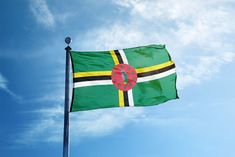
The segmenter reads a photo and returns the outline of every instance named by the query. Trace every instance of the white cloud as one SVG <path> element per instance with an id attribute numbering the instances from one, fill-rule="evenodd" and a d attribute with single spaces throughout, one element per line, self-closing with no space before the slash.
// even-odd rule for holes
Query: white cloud
<path id="1" fill-rule="evenodd" d="M 102 136 L 107 135 L 122 128 L 132 121 L 142 117 L 144 111 L 140 108 L 136 109 L 119 109 L 118 108 L 114 109 L 96 110 L 86 112 L 80 112 L 70 113 L 70 135 L 71 139 L 75 139 L 75 143 L 77 140 L 82 140 L 82 137 L 93 136 Z M 31 144 L 34 142 L 61 142 L 63 135 L 63 107 L 59 105 L 53 107 L 39 110 L 34 112 L 35 114 L 39 114 L 40 118 L 33 123 L 27 129 L 16 141 L 17 143 Z"/>
<path id="2" fill-rule="evenodd" d="M 209 1 L 197 0 L 193 1 L 181 0 L 176 1 L 172 0 L 165 1 L 163 0 L 148 0 L 144 1 L 140 0 L 115 0 L 114 3 L 122 7 L 129 9 L 130 13 L 134 15 L 134 16 L 137 15 L 146 19 L 154 19 L 159 18 L 167 20 L 192 20 L 205 12 L 215 9 L 217 10 L 226 7 L 228 8 L 233 1 L 231 0 L 207 0 Z"/>
<path id="3" fill-rule="evenodd" d="M 201 52 L 196 52 L 193 50 L 188 49 L 184 50 L 183 46 L 178 48 L 177 43 L 177 37 L 172 34 L 172 38 L 176 41 L 170 41 L 171 45 L 166 47 L 172 48 L 169 50 L 176 53 L 170 53 L 176 60 L 179 78 L 178 76 L 178 80 L 180 89 L 189 85 L 194 84 L 198 84 L 203 81 L 208 80 L 212 78 L 214 74 L 218 73 L 223 65 L 232 62 L 234 59 L 235 53 L 230 52 L 220 51 L 224 46 L 219 44 L 214 46 L 214 49 L 206 47 L 199 48 L 203 51 Z M 158 38 L 161 34 L 154 33 L 150 34 L 140 30 L 134 27 L 121 25 L 115 25 L 111 27 L 90 32 L 87 36 L 87 40 L 81 40 L 77 42 L 83 45 L 85 49 L 89 47 L 88 45 L 94 45 L 93 49 L 101 50 L 102 49 L 110 49 L 136 46 L 143 45 L 149 43 L 153 43 L 155 38 L 155 41 L 162 41 Z M 188 60 L 192 55 L 192 53 L 195 53 L 193 59 Z M 194 48 L 193 44 L 198 44 L 193 41 L 190 45 Z M 217 46 L 221 46 L 218 51 Z M 191 39 L 187 39 L 188 43 Z"/>
<path id="4" fill-rule="evenodd" d="M 142 108 L 112 108 L 108 109 L 104 109 L 79 112 L 70 113 L 70 140 L 74 143 L 82 141 L 85 138 L 106 136 L 119 131 L 123 128 L 129 124 L 137 124 L 144 123 L 150 125 L 166 127 L 171 127 L 177 125 L 189 125 L 191 122 L 191 120 L 183 117 L 177 118 L 176 117 L 162 116 L 160 114 L 161 110 L 159 111 L 159 115 L 153 115 L 149 114 Z M 49 107 L 32 112 L 36 116 L 37 114 L 40 118 L 36 120 L 32 124 L 27 126 L 25 131 L 14 141 L 20 144 L 31 145 L 40 142 L 48 142 L 53 143 L 58 142 L 62 142 L 63 138 L 63 116 L 64 110 L 62 105 L 58 105 Z"/>
<path id="5" fill-rule="evenodd" d="M 16 101 L 20 103 L 21 101 L 22 103 L 22 97 L 21 97 L 10 90 L 7 85 L 8 83 L 7 79 L 0 73 L 0 89 L 4 91 L 14 98 Z"/>
<path id="6" fill-rule="evenodd" d="M 136 119 L 140 119 L 143 115 L 143 110 L 140 108 L 136 109 L 128 108 L 130 109 L 125 109 L 113 108 L 115 109 L 97 110 L 82 113 L 80 116 L 76 115 L 78 113 L 74 113 L 71 118 L 73 120 L 70 122 L 74 124 L 71 128 L 71 133 L 74 137 L 81 136 L 102 136 L 107 135 L 120 129 L 124 127 L 132 121 Z"/>
<path id="7" fill-rule="evenodd" d="M 235 11 L 231 8 L 231 4 L 235 2 L 228 0 L 211 0 L 207 1 L 199 0 L 193 1 L 181 0 L 177 1 L 171 0 L 167 1 L 161 0 L 149 0 L 145 1 L 137 0 L 117 0 L 113 1 L 113 2 L 122 7 L 126 8 L 132 15 L 128 22 L 134 25 L 138 25 L 137 21 L 143 21 L 140 23 L 145 23 L 140 27 L 140 32 L 152 31 L 153 32 L 160 32 L 163 41 L 170 41 L 170 43 L 175 43 L 179 44 L 183 46 L 190 46 L 190 44 L 202 46 L 211 47 L 212 49 L 217 48 L 224 46 L 223 41 L 225 40 L 224 36 L 227 36 L 235 33 L 235 29 L 233 26 L 235 25 L 235 21 L 230 19 L 235 19 Z M 168 32 L 163 32 L 160 27 L 166 27 Z M 145 28 L 150 28 L 155 26 L 155 30 L 150 29 L 146 30 Z M 167 33 L 164 36 L 163 33 Z M 231 41 L 228 43 L 231 44 Z"/>
<path id="8" fill-rule="evenodd" d="M 89 48 L 90 49 L 102 50 L 107 49 L 120 48 L 132 45 L 136 45 L 141 44 L 144 37 L 144 36 L 145 35 L 132 25 L 124 25 L 120 24 L 116 24 L 110 27 L 101 28 L 97 30 L 92 31 L 85 35 L 87 40 L 76 38 L 74 43 L 79 43 L 79 45 L 74 45 L 75 47 L 79 47 L 81 50 L 81 46 L 85 49 Z M 91 49 L 91 45 L 93 46 Z"/>
<path id="9" fill-rule="evenodd" d="M 54 27 L 55 23 L 54 15 L 52 13 L 49 9 L 46 1 L 44 0 L 31 0 L 30 3 L 30 9 L 37 21 L 39 23 L 48 28 Z"/>
<path id="10" fill-rule="evenodd" d="M 181 64 L 180 68 L 179 66 L 178 68 L 179 76 L 178 87 L 181 89 L 186 86 L 193 84 L 198 84 L 202 82 L 203 81 L 211 79 L 215 76 L 217 76 L 215 74 L 219 72 L 221 68 L 222 65 L 229 63 L 233 61 L 235 57 L 235 54 L 230 52 L 224 52 L 224 53 L 216 55 L 208 56 L 201 56 L 197 59 L 199 60 L 196 64 L 191 64 L 185 63 L 187 64 Z"/>
<path id="11" fill-rule="evenodd" d="M 145 1 L 137 0 L 119 0 L 113 2 L 123 9 L 126 9 L 131 15 L 129 19 L 124 21 L 118 21 L 113 25 L 106 27 L 97 28 L 91 31 L 84 37 L 75 39 L 75 43 L 79 43 L 79 46 L 75 44 L 75 48 L 84 49 L 97 49 L 99 50 L 129 47 L 155 43 L 166 44 L 166 45 L 177 65 L 178 70 L 180 87 L 185 87 L 194 83 L 200 83 L 213 77 L 212 76 L 220 71 L 222 65 L 233 61 L 235 49 L 233 37 L 235 36 L 235 21 L 230 19 L 235 19 L 235 12 L 230 7 L 233 2 L 228 0 L 226 1 L 219 0 L 215 1 L 210 0 L 206 1 L 199 0 L 190 2 L 186 0 L 175 1 L 171 0 L 170 1 L 158 0 L 160 1 L 150 0 Z M 191 70 L 195 67 L 201 69 L 199 73 L 195 74 L 197 70 Z M 229 61 L 223 58 L 227 56 L 231 57 Z"/>
<path id="12" fill-rule="evenodd" d="M 0 74 L 0 88 L 2 89 L 6 89 L 7 88 L 7 84 L 6 86 L 7 83 L 7 80 L 4 78 L 2 74 Z"/>
<path id="13" fill-rule="evenodd" d="M 213 0 L 205 1 L 200 0 L 194 1 L 181 0 L 179 1 L 165 1 L 161 0 L 157 1 L 125 0 L 117 0 L 113 2 L 118 5 L 121 9 L 126 9 L 131 16 L 128 20 L 122 21 L 116 21 L 114 25 L 98 27 L 90 31 L 84 36 L 75 38 L 74 43 L 79 43 L 79 45 L 73 45 L 73 49 L 93 50 L 110 49 L 137 46 L 152 43 L 165 43 L 172 56 L 176 61 L 178 72 L 179 87 L 182 88 L 194 84 L 198 84 L 210 79 L 217 73 L 219 73 L 223 65 L 234 61 L 235 55 L 235 47 L 233 42 L 235 21 L 230 19 L 234 19 L 234 12 L 229 5 L 232 1 Z M 162 119 L 156 120 L 151 118 L 145 117 L 145 111 L 139 109 L 132 110 L 109 109 L 77 113 L 71 113 L 71 138 L 81 139 L 84 136 L 101 136 L 111 134 L 112 132 L 122 128 L 132 122 L 144 122 L 149 121 L 159 125 L 172 124 L 185 120 L 179 119 Z M 29 127 L 22 137 L 24 142 L 41 140 L 49 142 L 57 142 L 62 140 L 63 122 L 63 106 L 53 107 L 47 109 L 38 111 L 41 118 Z M 51 95 L 42 99 L 45 101 L 51 101 Z M 62 100 L 63 95 L 59 94 L 59 99 Z"/>
<path id="14" fill-rule="evenodd" d="M 52 28 L 56 26 L 56 24 L 60 24 L 63 25 L 67 23 L 72 17 L 76 17 L 78 15 L 78 11 L 73 9 L 71 9 L 73 5 L 68 4 L 67 2 L 57 1 L 38 0 L 30 0 L 29 7 L 32 14 L 37 22 L 43 26 L 47 28 Z"/>
<path id="15" fill-rule="evenodd" d="M 41 109 L 33 112 L 34 116 L 39 115 L 39 118 L 29 125 L 26 126 L 26 130 L 21 134 L 20 134 L 18 138 L 16 138 L 15 142 L 22 144 L 32 144 L 35 142 L 49 142 L 53 141 L 53 142 L 62 140 L 63 122 L 63 109 L 61 105 L 56 106 L 58 107 L 47 107 L 47 109 Z"/>

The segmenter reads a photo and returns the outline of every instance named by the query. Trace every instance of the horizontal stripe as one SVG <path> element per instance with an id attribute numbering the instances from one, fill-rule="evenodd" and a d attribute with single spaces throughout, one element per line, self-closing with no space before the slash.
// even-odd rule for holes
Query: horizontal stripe
<path id="1" fill-rule="evenodd" d="M 140 77 L 144 77 L 153 75 L 161 73 L 169 70 L 175 68 L 175 64 L 172 64 L 172 65 L 165 67 L 164 68 L 152 71 L 142 73 L 138 73 L 137 76 Z"/>
<path id="2" fill-rule="evenodd" d="M 112 50 L 111 49 L 110 53 L 112 57 L 115 64 L 115 65 L 119 64 L 119 62 L 115 52 Z"/>
<path id="3" fill-rule="evenodd" d="M 159 79 L 170 75 L 176 73 L 176 69 L 175 68 L 158 74 L 152 75 L 151 76 L 141 77 L 137 79 L 137 83 L 150 81 L 153 80 Z"/>
<path id="4" fill-rule="evenodd" d="M 112 85 L 112 83 L 113 85 L 112 80 L 99 80 L 95 81 L 91 81 L 77 82 L 74 83 L 74 88 L 83 87 L 89 86 L 104 85 Z"/>
<path id="5" fill-rule="evenodd" d="M 148 67 L 140 68 L 136 69 L 137 74 L 138 73 L 142 73 L 156 70 L 161 69 L 163 68 L 171 65 L 175 63 L 171 61 L 170 61 L 160 64 Z"/>
<path id="6" fill-rule="evenodd" d="M 74 88 L 81 87 L 89 86 L 104 85 L 113 84 L 111 78 L 111 71 L 93 71 L 91 72 L 82 72 L 74 73 L 74 80 L 73 78 L 74 84 Z M 171 61 L 169 61 L 164 63 L 149 67 L 142 68 L 138 69 L 136 69 L 138 77 L 137 82 L 144 82 L 147 80 L 159 79 L 157 78 L 160 77 L 164 77 L 165 72 L 175 67 L 174 63 Z M 121 54 L 116 50 L 114 51 L 110 51 L 110 53 L 114 53 L 113 56 L 114 62 L 118 62 L 119 64 L 119 61 L 123 62 Z M 122 55 L 124 54 L 125 56 L 124 52 Z M 116 61 L 115 60 L 116 57 Z"/>
<path id="7" fill-rule="evenodd" d="M 112 71 L 92 71 L 90 72 L 78 72 L 73 74 L 73 76 L 74 78 L 83 77 L 98 76 L 111 76 Z"/>
<path id="8" fill-rule="evenodd" d="M 90 72 L 78 72 L 73 74 L 73 77 L 76 78 L 83 77 L 98 76 L 111 76 L 112 71 L 92 71 Z M 139 73 L 143 73 L 156 70 L 166 67 L 170 65 L 171 65 L 175 64 L 171 61 L 167 62 L 165 62 L 165 63 L 153 66 L 142 68 L 136 69 L 136 72 Z M 115 57 L 113 58 L 116 63 L 116 60 L 118 65 L 118 62 L 117 57 Z M 125 61 L 126 63 L 124 64 L 128 64 L 127 61 L 127 60 Z"/>
<path id="9" fill-rule="evenodd" d="M 108 80 L 100 80 L 100 77 L 99 80 L 86 80 L 78 82 L 75 82 L 74 80 L 74 88 L 89 86 L 102 85 L 108 85 L 113 84 L 111 78 L 112 77 L 106 78 Z M 137 79 L 137 83 L 142 82 L 150 81 L 153 80 L 162 78 L 172 74 L 176 72 L 175 68 L 174 67 L 173 69 L 160 73 L 153 75 L 142 77 L 138 77 Z M 82 79 L 80 78 L 75 78 L 78 79 Z M 90 78 L 94 78 L 96 77 L 92 77 Z"/>
<path id="10" fill-rule="evenodd" d="M 74 78 L 73 81 L 74 82 L 91 81 L 98 80 L 111 80 L 111 76 L 93 76 L 91 77 L 86 77 Z"/>

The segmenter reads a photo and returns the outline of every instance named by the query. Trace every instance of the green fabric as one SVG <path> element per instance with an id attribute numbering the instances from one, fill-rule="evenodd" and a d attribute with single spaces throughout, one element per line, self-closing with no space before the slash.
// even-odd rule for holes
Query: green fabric
<path id="1" fill-rule="evenodd" d="M 128 62 L 132 67 L 137 68 L 141 68 L 154 65 L 163 63 L 170 60 L 169 54 L 168 53 L 164 45 L 148 45 L 150 46 L 142 47 L 132 48 L 124 49 L 124 51 L 128 60 Z"/>
<path id="2" fill-rule="evenodd" d="M 171 99 L 178 98 L 175 84 L 176 80 L 176 74 L 172 74 L 172 75 L 156 80 L 149 81 L 147 82 L 137 83 L 136 86 L 132 89 L 133 93 L 134 102 L 135 106 L 147 106 L 156 105 L 164 102 Z"/>
<path id="3" fill-rule="evenodd" d="M 110 85 L 99 85 L 83 87 L 74 88 L 73 93 L 73 98 L 71 106 L 71 111 L 80 111 L 103 108 L 115 107 L 119 107 L 119 100 L 118 89 L 112 84 Z M 168 76 L 159 79 L 146 82 L 137 82 L 136 86 L 132 89 L 134 102 L 134 106 L 147 106 L 156 105 L 165 102 L 169 100 L 178 98 L 177 94 L 176 83 L 176 75 L 175 73 Z M 171 60 L 170 56 L 164 45 L 148 45 L 150 46 L 145 46 L 133 48 L 123 49 L 129 64 L 136 69 L 137 68 L 142 68 L 159 64 L 164 63 Z M 115 65 L 112 57 L 109 51 L 87 52 L 71 51 L 71 58 L 73 66 L 73 73 L 80 72 L 103 71 L 111 71 Z"/>
<path id="4" fill-rule="evenodd" d="M 93 109 L 102 108 L 114 107 L 118 107 L 118 93 L 116 87 L 113 85 L 105 85 L 101 86 L 94 86 L 75 88 L 74 91 L 74 98 L 72 111 L 80 111 Z"/>
<path id="5" fill-rule="evenodd" d="M 71 51 L 71 57 L 73 61 L 73 68 L 74 72 L 78 72 L 95 71 L 111 71 L 114 65 L 114 63 L 109 51 L 91 52 L 83 52 Z"/>

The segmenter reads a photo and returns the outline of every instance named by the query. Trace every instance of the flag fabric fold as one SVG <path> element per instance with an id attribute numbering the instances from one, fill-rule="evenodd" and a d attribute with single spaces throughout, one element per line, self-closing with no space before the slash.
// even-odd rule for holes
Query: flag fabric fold
<path id="1" fill-rule="evenodd" d="M 71 112 L 76 111 L 80 111 L 103 108 L 116 107 L 123 107 L 146 106 L 156 105 L 165 102 L 169 100 L 178 98 L 176 86 L 176 72 L 175 65 L 164 45 L 150 45 L 133 48 L 130 48 L 118 50 L 85 52 L 77 51 L 71 51 L 70 56 L 71 56 L 73 71 L 73 94 L 71 106 Z"/>

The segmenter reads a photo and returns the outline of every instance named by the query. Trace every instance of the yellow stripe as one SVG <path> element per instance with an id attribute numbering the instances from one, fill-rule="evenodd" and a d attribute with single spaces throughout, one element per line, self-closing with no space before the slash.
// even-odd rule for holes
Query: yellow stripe
<path id="1" fill-rule="evenodd" d="M 119 103 L 119 107 L 124 107 L 124 94 L 122 90 L 118 90 Z M 115 64 L 116 65 L 120 64 L 119 63 L 118 59 L 114 51 L 115 50 L 111 50 L 109 51 L 112 57 Z"/>
<path id="2" fill-rule="evenodd" d="M 124 107 L 124 95 L 122 90 L 118 90 L 119 98 L 119 107 Z"/>
<path id="3" fill-rule="evenodd" d="M 78 72 L 73 74 L 73 78 L 85 77 L 94 76 L 111 76 L 112 71 L 93 71 L 89 72 Z"/>
<path id="4" fill-rule="evenodd" d="M 117 57 L 114 51 L 115 50 L 111 50 L 108 52 L 110 52 L 112 57 L 115 64 L 115 65 L 119 64 L 118 58 Z"/>
<path id="5" fill-rule="evenodd" d="M 111 76 L 112 71 L 92 71 L 90 72 L 78 72 L 73 74 L 73 77 L 76 78 L 82 77 L 97 76 Z M 148 72 L 164 68 L 165 67 L 169 66 L 175 63 L 171 61 L 169 61 L 161 64 L 160 64 L 148 67 L 136 69 L 136 72 L 139 73 Z M 114 57 L 113 58 L 115 63 L 115 57 L 117 60 L 117 57 L 114 53 Z M 118 63 L 118 60 L 117 61 Z"/>
<path id="6" fill-rule="evenodd" d="M 161 64 L 160 64 L 148 67 L 136 69 L 137 74 L 138 73 L 149 72 L 155 70 L 162 69 L 163 68 L 171 65 L 175 63 L 171 61 L 169 61 Z"/>

